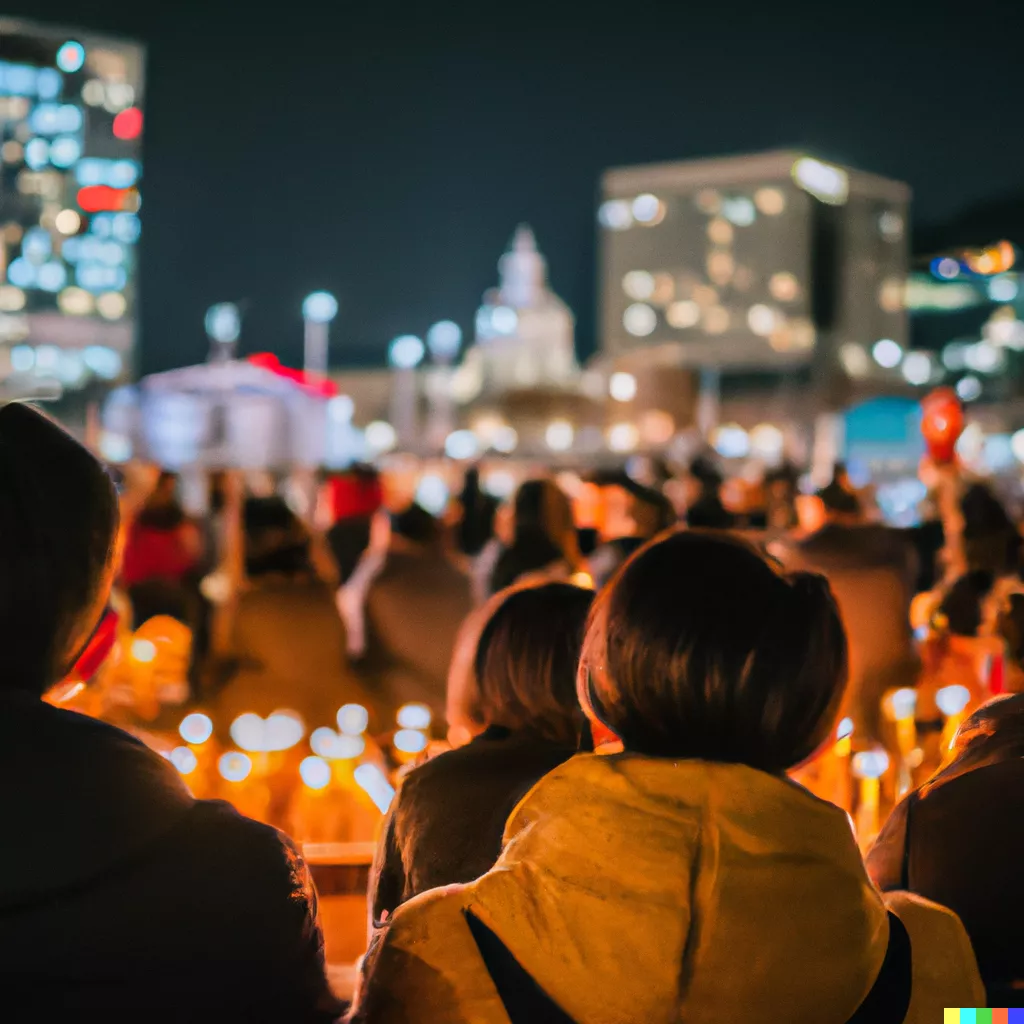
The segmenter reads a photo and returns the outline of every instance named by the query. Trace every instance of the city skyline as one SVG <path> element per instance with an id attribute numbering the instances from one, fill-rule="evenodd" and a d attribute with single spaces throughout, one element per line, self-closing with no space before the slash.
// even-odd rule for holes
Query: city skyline
<path id="1" fill-rule="evenodd" d="M 1006 131 L 995 99 L 1011 86 L 1012 67 L 1000 62 L 989 27 L 939 13 L 923 25 L 909 4 L 890 6 L 885 17 L 852 22 L 808 4 L 743 11 L 631 9 L 628 22 L 610 22 L 555 6 L 540 20 L 532 12 L 408 11 L 397 19 L 366 11 L 350 14 L 292 7 L 287 21 L 245 22 L 226 4 L 169 13 L 117 0 L 99 0 L 82 26 L 80 8 L 69 3 L 15 4 L 6 13 L 138 38 L 147 45 L 150 84 L 145 144 L 146 208 L 143 214 L 141 369 L 157 370 L 206 358 L 203 312 L 217 300 L 245 303 L 242 351 L 272 349 L 293 365 L 302 360 L 301 300 L 310 289 L 327 288 L 342 302 L 332 333 L 332 359 L 339 364 L 383 364 L 389 339 L 451 318 L 471 337 L 472 317 L 518 222 L 530 222 L 549 261 L 552 285 L 577 313 L 579 354 L 589 356 L 596 342 L 596 211 L 600 174 L 611 166 L 792 146 L 910 182 L 916 223 L 931 224 L 955 218 L 964 208 L 1012 192 L 1024 169 L 1024 143 Z"/>

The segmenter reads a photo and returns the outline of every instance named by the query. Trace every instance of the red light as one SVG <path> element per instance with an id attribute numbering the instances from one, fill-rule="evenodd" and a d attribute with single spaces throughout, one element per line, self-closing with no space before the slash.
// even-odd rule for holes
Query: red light
<path id="1" fill-rule="evenodd" d="M 132 107 L 119 112 L 115 117 L 113 123 L 113 133 L 116 138 L 124 140 L 130 140 L 138 138 L 141 134 L 143 125 L 143 116 L 140 109 Z"/>
<path id="2" fill-rule="evenodd" d="M 77 203 L 82 210 L 89 213 L 109 211 L 121 211 L 131 207 L 134 201 L 134 190 L 128 189 L 116 189 L 106 186 L 87 186 L 80 189 L 77 196 Z"/>

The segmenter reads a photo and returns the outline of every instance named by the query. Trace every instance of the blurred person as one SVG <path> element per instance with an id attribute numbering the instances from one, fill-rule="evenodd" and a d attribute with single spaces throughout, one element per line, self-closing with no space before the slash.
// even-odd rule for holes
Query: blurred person
<path id="1" fill-rule="evenodd" d="M 821 525 L 805 536 L 772 543 L 769 550 L 791 571 L 814 571 L 827 576 L 839 606 L 850 647 L 850 682 L 844 714 L 853 718 L 858 736 L 878 737 L 880 727 L 880 704 L 883 694 L 891 688 L 914 685 L 920 669 L 910 624 L 910 607 L 916 575 L 915 551 L 901 532 L 883 525 L 865 523 L 859 498 L 834 481 L 818 493 L 812 503 Z"/>
<path id="2" fill-rule="evenodd" d="M 976 1005 L 984 995 L 968 938 L 955 914 L 909 893 L 882 897 L 867 875 L 846 813 L 789 781 L 784 773 L 812 756 L 831 737 L 846 680 L 846 645 L 838 609 L 823 578 L 805 573 L 786 576 L 740 539 L 690 531 L 671 534 L 637 553 L 594 602 L 576 686 L 586 714 L 621 738 L 623 753 L 580 755 L 546 775 L 516 808 L 506 827 L 504 849 L 494 868 L 473 883 L 433 890 L 397 910 L 386 932 L 368 952 L 352 1020 L 491 1024 L 531 1020 L 597 1022 L 686 1020 L 688 1024 L 881 1021 L 931 1024 L 947 1006 Z"/>
<path id="3" fill-rule="evenodd" d="M 327 989 L 316 896 L 307 870 L 292 842 L 275 830 L 242 817 L 226 804 L 192 799 L 171 763 L 119 729 L 44 701 L 76 663 L 104 622 L 116 569 L 119 500 L 100 464 L 59 427 L 27 406 L 11 404 L 0 409 L 0 623 L 8 640 L 0 689 L 0 866 L 0 982 L 5 1020 L 208 1021 L 331 1021 L 340 1010 Z"/>
<path id="4" fill-rule="evenodd" d="M 457 533 L 457 548 L 463 554 L 470 557 L 478 556 L 493 535 L 494 523 L 498 502 L 481 488 L 479 468 L 474 466 L 466 470 L 463 488 L 458 500 L 460 511 Z"/>
<path id="5" fill-rule="evenodd" d="M 563 583 L 545 583 L 504 590 L 468 619 L 462 630 L 449 673 L 447 715 L 455 747 L 412 770 L 404 779 L 386 819 L 369 886 L 371 928 L 379 928 L 400 904 L 433 887 L 476 879 L 493 865 L 499 855 L 505 823 L 513 808 L 538 779 L 576 753 L 584 720 L 575 696 L 575 677 L 585 622 L 594 593 Z"/>
<path id="6" fill-rule="evenodd" d="M 671 502 L 657 490 L 637 484 L 625 473 L 598 476 L 598 483 L 602 490 L 603 508 L 599 533 L 599 545 L 587 561 L 597 588 L 603 586 L 620 566 L 647 541 L 675 524 L 677 520 Z"/>
<path id="7" fill-rule="evenodd" d="M 222 734 L 238 715 L 251 711 L 263 717 L 284 706 L 301 714 L 308 730 L 333 723 L 339 707 L 348 702 L 367 703 L 368 694 L 349 665 L 345 629 L 338 615 L 333 590 L 316 575 L 311 561 L 309 533 L 280 497 L 244 498 L 237 481 L 230 514 L 241 531 L 241 562 L 233 567 L 234 578 L 225 600 L 219 605 L 214 626 L 214 659 L 221 686 L 213 699 L 212 712 Z"/>
<path id="8" fill-rule="evenodd" d="M 342 585 L 349 580 L 370 543 L 372 518 L 382 506 L 383 494 L 379 478 L 374 468 L 357 466 L 345 475 L 333 477 L 326 486 L 328 510 L 331 524 L 326 530 L 326 540 L 337 566 L 339 581 Z"/>
<path id="9" fill-rule="evenodd" d="M 446 679 L 457 632 L 473 605 L 469 578 L 456 566 L 445 551 L 440 523 L 415 502 L 401 512 L 378 517 L 373 541 L 350 580 L 338 593 L 337 606 L 346 625 L 349 651 L 381 711 L 389 717 L 406 702 L 422 702 L 431 707 L 438 722 L 444 717 Z"/>
<path id="10" fill-rule="evenodd" d="M 1019 882 L 1019 865 L 1024 853 L 1024 693 L 995 699 L 979 708 L 963 723 L 956 736 L 952 761 L 919 789 L 905 798 L 893 811 L 866 860 L 870 875 L 883 891 L 896 889 L 914 892 L 951 908 L 961 919 L 971 939 L 988 993 L 987 1006 L 1010 1006 L 1019 1001 L 1024 979 L 1024 941 L 1016 929 L 1024 909 L 1024 891 Z"/>
<path id="11" fill-rule="evenodd" d="M 188 518 L 178 498 L 179 481 L 176 474 L 163 471 L 126 530 L 121 580 L 133 604 L 135 624 L 139 625 L 155 615 L 167 614 L 190 624 L 195 612 L 195 587 L 203 553 L 202 535 L 196 524 Z"/>
<path id="12" fill-rule="evenodd" d="M 522 579 L 534 576 L 565 579 L 582 570 L 583 562 L 579 549 L 570 499 L 553 480 L 539 479 L 524 482 L 517 491 L 512 509 L 512 538 L 498 556 L 490 581 L 490 592 L 495 593 Z"/>
<path id="13" fill-rule="evenodd" d="M 696 484 L 696 494 L 686 511 L 686 523 L 692 528 L 726 530 L 731 529 L 737 524 L 734 515 L 726 509 L 721 496 L 723 478 L 716 466 L 708 458 L 700 457 L 691 464 L 690 475 Z"/>
<path id="14" fill-rule="evenodd" d="M 784 464 L 767 472 L 764 479 L 767 529 L 774 532 L 790 530 L 796 527 L 798 523 L 796 508 L 796 501 L 798 494 L 798 474 L 792 466 Z"/>

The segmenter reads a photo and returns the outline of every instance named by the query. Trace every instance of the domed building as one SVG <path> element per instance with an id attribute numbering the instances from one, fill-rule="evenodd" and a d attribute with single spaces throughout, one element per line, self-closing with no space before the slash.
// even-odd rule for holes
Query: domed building
<path id="1" fill-rule="evenodd" d="M 575 319 L 570 309 L 548 286 L 546 261 L 538 250 L 532 229 L 524 225 L 517 229 L 510 248 L 499 260 L 500 287 L 488 291 L 476 315 L 474 344 L 467 353 L 454 382 L 457 401 L 468 402 L 481 394 L 493 395 L 516 390 L 574 387 L 580 372 L 574 349 Z"/>

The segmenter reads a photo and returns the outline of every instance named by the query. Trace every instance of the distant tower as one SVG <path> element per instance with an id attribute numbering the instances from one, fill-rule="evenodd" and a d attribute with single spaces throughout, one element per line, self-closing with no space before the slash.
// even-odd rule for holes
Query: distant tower
<path id="1" fill-rule="evenodd" d="M 538 251 L 532 230 L 526 225 L 517 228 L 510 250 L 499 261 L 500 287 L 487 292 L 476 318 L 476 345 L 467 356 L 467 362 L 477 364 L 483 389 L 490 392 L 535 387 L 561 387 L 573 383 L 579 371 L 574 348 L 574 316 L 566 304 L 548 288 L 546 261 Z"/>

